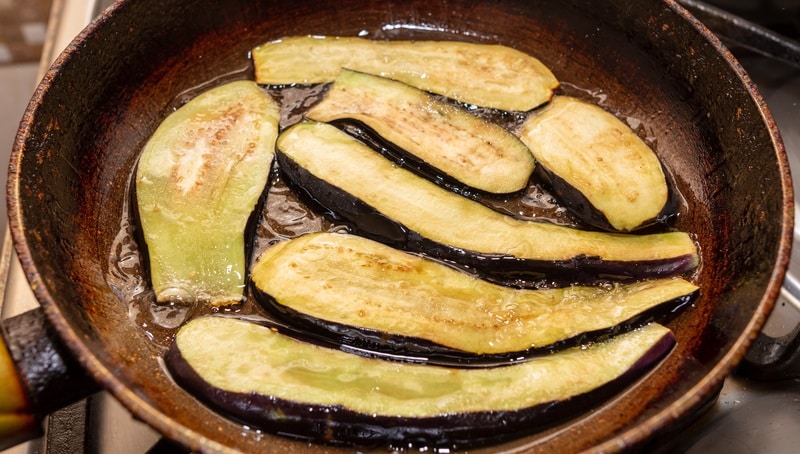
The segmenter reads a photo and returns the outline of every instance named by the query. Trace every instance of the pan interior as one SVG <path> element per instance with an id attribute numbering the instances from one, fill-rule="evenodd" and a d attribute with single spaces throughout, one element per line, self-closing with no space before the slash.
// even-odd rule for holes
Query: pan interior
<path id="1" fill-rule="evenodd" d="M 700 404 L 741 356 L 748 337 L 759 327 L 774 300 L 786 262 L 791 227 L 788 165 L 771 119 L 727 53 L 694 27 L 672 2 L 645 1 L 475 2 L 466 0 L 389 2 L 361 0 L 307 2 L 303 3 L 230 1 L 207 4 L 177 0 L 155 2 L 122 0 L 81 35 L 47 75 L 26 115 L 13 155 L 10 179 L 10 224 L 23 265 L 35 283 L 35 291 L 58 330 L 91 373 L 142 419 L 193 449 L 215 449 L 228 446 L 243 450 L 306 451 L 308 444 L 249 430 L 216 415 L 175 386 L 160 365 L 164 344 L 153 339 L 123 298 L 128 289 L 118 287 L 114 264 L 136 245 L 118 235 L 136 228 L 124 226 L 129 208 L 128 188 L 139 150 L 162 119 L 198 88 L 224 80 L 249 76 L 248 51 L 257 44 L 285 36 L 301 34 L 363 36 L 379 39 L 453 39 L 504 44 L 536 56 L 550 67 L 566 89 L 580 90 L 599 99 L 613 112 L 640 122 L 685 200 L 675 227 L 693 234 L 701 251 L 701 267 L 693 277 L 702 289 L 696 305 L 669 324 L 678 337 L 678 347 L 656 372 L 612 402 L 571 423 L 503 445 L 507 449 L 524 446 L 580 450 L 617 438 L 624 444 L 636 444 Z"/>

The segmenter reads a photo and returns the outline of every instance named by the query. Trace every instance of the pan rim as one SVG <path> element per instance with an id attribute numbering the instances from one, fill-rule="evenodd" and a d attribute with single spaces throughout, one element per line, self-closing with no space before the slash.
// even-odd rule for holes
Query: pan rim
<path id="1" fill-rule="evenodd" d="M 705 401 L 704 397 L 716 392 L 722 387 L 724 381 L 741 361 L 756 338 L 759 331 L 763 327 L 779 296 L 788 267 L 792 249 L 795 220 L 794 213 L 794 194 L 787 153 L 779 129 L 764 99 L 743 67 L 730 51 L 712 31 L 696 18 L 676 0 L 663 0 L 666 4 L 696 30 L 719 53 L 747 89 L 748 93 L 757 105 L 769 132 L 781 172 L 783 197 L 780 243 L 776 262 L 771 274 L 767 288 L 760 301 L 754 317 L 733 344 L 730 349 L 699 382 L 670 405 L 641 423 L 592 448 L 589 452 L 615 452 L 639 445 L 700 407 Z"/>
<path id="2" fill-rule="evenodd" d="M 749 94 L 758 106 L 769 132 L 783 177 L 781 184 L 783 195 L 782 229 L 777 257 L 766 291 L 759 302 L 757 313 L 720 361 L 697 384 L 666 408 L 592 449 L 595 452 L 619 451 L 640 444 L 701 404 L 701 398 L 720 386 L 726 377 L 742 359 L 776 302 L 789 262 L 794 226 L 794 201 L 788 159 L 780 133 L 765 102 L 742 67 L 718 38 L 675 0 L 663 0 L 665 4 L 691 24 L 725 59 L 733 71 L 747 88 Z M 130 391 L 100 360 L 86 345 L 80 342 L 78 333 L 69 324 L 51 294 L 29 252 L 29 245 L 22 221 L 22 204 L 9 202 L 9 225 L 17 254 L 25 269 L 30 285 L 50 322 L 89 374 L 129 409 L 160 432 L 187 446 L 205 451 L 235 452 L 200 433 L 179 424 Z M 21 156 L 25 147 L 24 140 L 34 119 L 34 113 L 50 83 L 75 52 L 79 52 L 82 42 L 92 38 L 117 11 L 126 8 L 130 1 L 123 0 L 117 2 L 82 31 L 52 65 L 38 86 L 24 116 L 13 147 L 7 192 L 9 200 L 19 200 L 18 188 Z"/>

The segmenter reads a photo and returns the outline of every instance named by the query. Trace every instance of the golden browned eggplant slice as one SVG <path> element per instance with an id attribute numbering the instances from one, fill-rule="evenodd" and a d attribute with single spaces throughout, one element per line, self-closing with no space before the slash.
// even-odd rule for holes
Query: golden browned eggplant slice
<path id="1" fill-rule="evenodd" d="M 670 351 L 675 341 L 670 329 L 654 324 L 596 343 L 559 352 L 526 362 L 502 367 L 461 369 L 368 358 L 296 340 L 278 332 L 275 328 L 232 318 L 206 317 L 193 320 L 182 327 L 166 357 L 166 364 L 176 381 L 199 399 L 218 411 L 254 428 L 318 442 L 361 445 L 430 448 L 465 448 L 533 432 L 578 416 L 621 391 L 654 365 Z"/>
<path id="2" fill-rule="evenodd" d="M 672 278 L 598 287 L 576 286 L 553 289 L 516 289 L 492 284 L 437 262 L 399 251 L 383 244 L 354 235 L 331 233 L 316 233 L 275 244 L 264 252 L 253 267 L 251 275 L 257 297 L 287 323 L 336 342 L 392 353 L 457 358 L 463 363 L 516 358 L 534 352 L 545 352 L 599 339 L 640 325 L 659 315 L 670 314 L 691 301 L 698 287 L 682 279 Z"/>
<path id="3" fill-rule="evenodd" d="M 494 193 L 509 193 L 525 189 L 534 169 L 534 160 L 529 150 L 518 138 L 498 125 L 477 117 L 467 111 L 438 100 L 429 94 L 404 83 L 381 77 L 343 69 L 321 102 L 314 106 L 306 115 L 310 119 L 323 122 L 345 119 L 358 120 L 398 148 L 463 184 L 482 191 Z"/>
<path id="4" fill-rule="evenodd" d="M 511 111 L 527 111 L 548 101 L 559 84 L 552 72 L 536 58 L 506 46 L 452 41 L 382 41 L 351 37 L 294 36 L 262 44 L 252 50 L 257 83 L 273 85 L 308 84 L 332 82 L 339 74 L 341 67 L 395 79 L 424 90 L 446 96 L 465 103 Z"/>
<path id="5" fill-rule="evenodd" d="M 297 188 L 364 234 L 396 247 L 423 252 L 435 257 L 466 265 L 483 273 L 516 280 L 545 276 L 549 279 L 572 282 L 610 278 L 623 279 L 667 276 L 691 270 L 698 265 L 697 249 L 688 234 L 680 232 L 639 235 L 586 231 L 548 223 L 519 220 L 497 212 L 479 203 L 446 190 L 395 165 L 368 147 L 331 125 L 308 122 L 292 126 L 277 139 L 278 160 L 282 170 L 294 183 Z"/>
<path id="6" fill-rule="evenodd" d="M 651 223 L 664 214 L 670 199 L 668 183 L 660 161 L 651 148 L 626 124 L 610 113 L 595 105 L 573 97 L 556 96 L 549 105 L 529 117 L 519 131 L 520 138 L 529 147 L 560 199 L 586 222 L 598 227 L 621 231 L 631 231 Z"/>
<path id="7" fill-rule="evenodd" d="M 274 143 L 277 136 L 279 113 L 277 104 L 253 81 L 236 81 L 212 89 L 201 94 L 167 117 L 146 144 L 138 163 L 135 180 L 135 196 L 149 263 L 150 278 L 158 301 L 200 302 L 215 306 L 237 303 L 243 298 L 245 271 L 245 227 L 266 185 L 274 153 Z"/>

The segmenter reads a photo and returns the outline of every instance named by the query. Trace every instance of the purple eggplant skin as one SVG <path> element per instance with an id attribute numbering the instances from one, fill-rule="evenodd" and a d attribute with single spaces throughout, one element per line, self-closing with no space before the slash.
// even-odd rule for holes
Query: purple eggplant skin
<path id="1" fill-rule="evenodd" d="M 668 300 L 617 325 L 608 328 L 584 332 L 580 334 L 548 345 L 515 352 L 484 354 L 478 354 L 449 347 L 424 339 L 412 336 L 391 334 L 371 329 L 334 322 L 311 316 L 281 304 L 255 285 L 251 285 L 251 290 L 254 297 L 269 314 L 306 336 L 326 344 L 330 343 L 350 347 L 359 351 L 370 352 L 390 356 L 395 355 L 412 358 L 431 364 L 459 367 L 477 367 L 501 364 L 510 364 L 539 355 L 545 355 L 569 348 L 589 343 L 602 341 L 621 333 L 627 332 L 652 322 L 667 323 L 685 308 L 692 304 L 699 294 L 699 290 L 681 297 Z"/>
<path id="2" fill-rule="evenodd" d="M 284 399 L 252 393 L 231 392 L 213 386 L 203 379 L 182 356 L 174 342 L 165 355 L 165 363 L 174 380 L 188 392 L 216 411 L 242 424 L 303 441 L 323 444 L 367 448 L 454 450 L 474 448 L 507 441 L 532 432 L 546 429 L 578 417 L 622 391 L 651 369 L 672 350 L 677 340 L 669 331 L 620 376 L 593 390 L 567 399 L 549 402 L 515 411 L 492 411 L 449 414 L 431 417 L 395 417 L 375 416 L 350 410 L 342 406 L 328 406 L 289 401 Z"/>
<path id="3" fill-rule="evenodd" d="M 367 125 L 360 121 L 351 119 L 334 120 L 331 124 L 364 143 L 400 167 L 407 169 L 412 172 L 451 191 L 472 199 L 478 199 L 482 197 L 496 197 L 497 195 L 464 184 L 453 177 L 439 170 L 381 136 Z M 525 190 L 521 190 L 516 193 L 503 194 L 510 195 L 520 193 Z"/>
<path id="4" fill-rule="evenodd" d="M 539 182 L 564 206 L 581 222 L 589 227 L 603 231 L 614 232 L 618 231 L 609 222 L 603 212 L 594 207 L 584 194 L 556 174 L 552 172 L 540 163 L 534 170 L 532 179 Z M 642 223 L 635 231 L 641 231 L 660 226 L 667 226 L 677 218 L 679 205 L 681 199 L 676 190 L 671 175 L 662 165 L 662 170 L 667 180 L 668 194 L 667 201 L 659 214 L 651 220 Z"/>
<path id="5" fill-rule="evenodd" d="M 276 149 L 276 159 L 282 174 L 286 176 L 291 187 L 310 205 L 335 222 L 342 223 L 360 235 L 406 251 L 418 252 L 442 261 L 494 283 L 519 288 L 538 288 L 544 285 L 568 285 L 576 283 L 600 283 L 610 281 L 629 281 L 683 274 L 696 268 L 696 257 L 688 255 L 662 260 L 644 260 L 631 263 L 603 260 L 598 257 L 580 255 L 552 261 L 527 259 L 501 254 L 493 255 L 460 249 L 431 240 L 385 216 L 374 208 L 348 193 L 316 177 L 278 149 Z"/>

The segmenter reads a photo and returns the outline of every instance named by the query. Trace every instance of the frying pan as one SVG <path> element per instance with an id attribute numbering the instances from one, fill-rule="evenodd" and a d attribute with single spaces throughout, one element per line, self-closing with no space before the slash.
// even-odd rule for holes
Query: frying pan
<path id="1" fill-rule="evenodd" d="M 539 57 L 564 84 L 601 96 L 610 110 L 641 121 L 684 199 L 675 227 L 691 233 L 700 247 L 701 266 L 692 277 L 702 288 L 699 300 L 669 323 L 679 341 L 676 350 L 655 370 L 613 400 L 565 424 L 490 448 L 488 450 L 576 451 L 580 450 L 615 451 L 644 447 L 656 435 L 664 435 L 708 401 L 742 357 L 774 305 L 789 258 L 793 220 L 793 199 L 787 159 L 774 120 L 748 77 L 718 40 L 674 1 L 581 0 L 551 1 L 406 0 L 399 2 L 368 0 L 273 1 L 121 0 L 79 35 L 43 78 L 23 118 L 11 158 L 8 192 L 10 227 L 17 253 L 42 310 L 20 317 L 56 339 L 54 345 L 29 334 L 33 329 L 15 319 L 5 325 L 7 342 L 28 389 L 29 407 L 10 411 L 13 416 L 51 410 L 100 384 L 138 417 L 178 443 L 196 451 L 307 452 L 308 444 L 248 429 L 215 414 L 175 385 L 159 363 L 165 347 L 151 340 L 110 283 L 115 241 L 124 217 L 129 179 L 141 147 L 180 96 L 219 78 L 247 77 L 248 51 L 258 43 L 290 35 L 365 35 L 372 38 L 453 39 L 506 44 Z M 328 446 L 315 448 L 329 453 L 351 449 Z M 44 351 L 47 358 L 36 361 L 33 350 Z"/>

